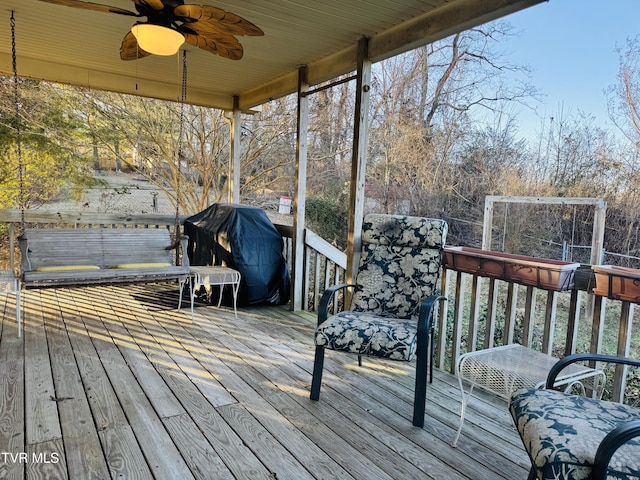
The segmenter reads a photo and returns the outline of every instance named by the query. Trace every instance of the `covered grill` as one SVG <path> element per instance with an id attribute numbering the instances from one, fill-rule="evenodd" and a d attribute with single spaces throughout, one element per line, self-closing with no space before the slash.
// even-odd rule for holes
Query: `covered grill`
<path id="1" fill-rule="evenodd" d="M 263 303 L 283 304 L 288 302 L 290 294 L 290 282 L 289 273 L 283 253 L 284 242 L 281 235 L 261 208 L 237 204 L 215 204 L 186 219 L 184 223 L 184 229 L 189 238 L 187 251 L 191 265 L 222 265 L 238 270 L 242 277 L 238 297 L 238 305 L 245 305 Z"/>

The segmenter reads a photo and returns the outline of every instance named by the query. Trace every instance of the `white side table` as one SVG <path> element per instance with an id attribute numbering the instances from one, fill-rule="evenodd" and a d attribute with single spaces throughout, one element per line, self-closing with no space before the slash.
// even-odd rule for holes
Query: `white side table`
<path id="1" fill-rule="evenodd" d="M 18 336 L 21 337 L 21 301 L 20 288 L 21 290 L 20 280 L 12 270 L 0 270 L 0 294 L 10 294 L 15 295 L 16 301 L 16 317 L 18 328 Z"/>
<path id="2" fill-rule="evenodd" d="M 218 308 L 221 303 L 223 291 L 225 285 L 231 285 L 232 289 L 235 316 L 237 317 L 237 310 L 236 305 L 238 292 L 240 284 L 241 276 L 240 272 L 231 268 L 219 266 L 191 266 L 189 280 L 190 288 L 191 314 L 193 318 L 194 306 L 194 301 L 195 291 L 201 286 L 210 287 L 208 286 L 220 285 L 220 292 L 218 302 Z M 178 308 L 180 310 L 182 298 L 180 298 Z"/>
<path id="3" fill-rule="evenodd" d="M 512 344 L 503 346 L 472 352 L 461 355 L 456 366 L 456 374 L 458 378 L 461 392 L 462 401 L 459 427 L 452 446 L 456 446 L 463 426 L 466 407 L 475 385 L 509 401 L 511 394 L 520 389 L 544 387 L 548 372 L 559 359 L 517 344 Z M 580 388 L 583 394 L 585 390 L 584 379 L 589 381 L 588 387 L 601 394 L 601 389 L 604 385 L 605 377 L 603 371 L 576 364 L 570 364 L 558 375 L 554 387 L 564 387 L 566 391 L 574 386 Z M 465 394 L 463 380 L 469 381 L 470 385 L 469 391 Z"/>

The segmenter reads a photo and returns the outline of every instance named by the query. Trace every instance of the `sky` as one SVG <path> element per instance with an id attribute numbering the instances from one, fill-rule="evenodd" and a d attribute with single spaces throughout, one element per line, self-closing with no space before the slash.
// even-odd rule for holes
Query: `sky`
<path id="1" fill-rule="evenodd" d="M 614 130 L 607 111 L 607 97 L 603 91 L 616 83 L 619 64 L 618 48 L 625 48 L 626 40 L 640 35 L 640 0 L 551 0 L 510 15 L 505 18 L 520 35 L 510 40 L 509 49 L 513 62 L 527 64 L 532 70 L 531 83 L 544 94 L 543 102 L 537 106 L 540 114 L 546 119 L 559 113 L 574 114 L 581 112 L 594 116 L 596 125 Z M 520 134 L 531 135 L 540 131 L 542 121 L 531 112 L 524 110 L 518 115 L 521 119 Z"/>

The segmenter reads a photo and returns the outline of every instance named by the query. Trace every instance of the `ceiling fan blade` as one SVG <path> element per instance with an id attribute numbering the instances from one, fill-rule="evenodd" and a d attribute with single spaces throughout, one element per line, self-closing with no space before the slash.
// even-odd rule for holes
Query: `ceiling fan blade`
<path id="1" fill-rule="evenodd" d="M 122 42 L 120 52 L 120 56 L 122 60 L 134 60 L 146 57 L 152 55 L 139 47 L 136 39 L 132 32 L 129 31 L 125 36 Z"/>
<path id="2" fill-rule="evenodd" d="M 195 34 L 187 32 L 183 32 L 185 36 L 185 41 L 190 44 L 211 53 L 233 60 L 240 60 L 243 55 L 243 47 L 233 35 L 226 35 L 222 36 L 218 35 L 213 35 Z"/>
<path id="3" fill-rule="evenodd" d="M 265 33 L 258 27 L 252 23 L 236 14 L 211 6 L 187 5 L 179 5 L 174 10 L 174 15 L 180 20 L 184 22 L 186 27 L 190 28 L 200 34 L 212 33 L 234 35 L 261 36 Z"/>
<path id="4" fill-rule="evenodd" d="M 153 10 L 162 10 L 166 7 L 165 6 L 162 0 L 133 0 L 134 3 L 139 6 L 145 8 L 150 8 Z"/>
<path id="5" fill-rule="evenodd" d="M 83 9 L 103 12 L 120 14 L 125 15 L 138 17 L 139 14 L 122 8 L 77 0 L 38 0 L 47 3 Z"/>

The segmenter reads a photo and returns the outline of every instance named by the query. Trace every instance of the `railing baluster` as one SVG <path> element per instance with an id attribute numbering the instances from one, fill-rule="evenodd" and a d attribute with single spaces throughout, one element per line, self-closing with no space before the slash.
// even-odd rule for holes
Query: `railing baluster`
<path id="1" fill-rule="evenodd" d="M 515 328 L 515 316 L 516 310 L 518 285 L 510 282 L 507 287 L 507 298 L 505 316 L 505 322 L 503 334 L 503 344 L 505 345 L 513 343 L 514 332 Z"/>
<path id="2" fill-rule="evenodd" d="M 493 278 L 489 278 L 489 291 L 487 313 L 484 343 L 484 348 L 492 348 L 494 344 L 495 327 L 496 319 L 497 297 L 497 281 Z"/>
<path id="3" fill-rule="evenodd" d="M 531 286 L 527 286 L 526 291 L 525 309 L 523 327 L 522 345 L 525 346 L 530 347 L 532 342 L 533 333 L 535 317 L 536 301 L 536 297 L 537 289 Z"/>
<path id="4" fill-rule="evenodd" d="M 301 308 L 304 310 L 309 310 L 309 295 L 311 295 L 311 276 L 308 272 L 311 266 L 311 253 L 313 250 L 309 248 L 304 248 L 304 262 L 305 266 L 303 271 L 306 270 L 304 277 L 303 288 L 304 295 L 302 298 L 303 303 Z"/>
<path id="5" fill-rule="evenodd" d="M 564 352 L 565 356 L 576 353 L 580 308 L 582 292 L 577 290 L 571 290 L 571 296 L 565 344 L 565 348 Z"/>
<path id="6" fill-rule="evenodd" d="M 593 313 L 592 333 L 591 338 L 590 353 L 602 353 L 602 344 L 604 333 L 604 314 L 606 303 L 606 298 L 596 295 L 594 300 Z"/>
<path id="7" fill-rule="evenodd" d="M 325 276 L 324 280 L 323 289 L 325 290 L 331 285 L 330 281 L 333 268 L 332 267 L 333 263 L 330 263 L 330 261 L 327 257 L 323 256 L 324 262 Z"/>
<path id="8" fill-rule="evenodd" d="M 450 288 L 452 270 L 443 269 L 441 277 L 441 286 L 442 295 L 448 299 L 441 303 L 441 306 L 436 324 L 437 340 L 437 344 L 436 348 L 437 354 L 435 365 L 444 369 L 445 365 L 447 337 L 448 308 L 451 289 Z M 452 364 L 455 364 L 456 359 L 452 359 Z"/>
<path id="9" fill-rule="evenodd" d="M 457 360 L 460 355 L 460 348 L 462 333 L 462 328 L 464 308 L 465 292 L 465 284 L 466 274 L 457 271 L 456 278 L 456 289 L 454 307 L 454 319 L 452 339 L 452 349 L 451 358 Z M 452 373 L 455 371 L 455 363 L 453 360 L 450 368 Z"/>
<path id="10" fill-rule="evenodd" d="M 622 301 L 617 349 L 616 355 L 621 356 L 629 356 L 630 350 L 631 331 L 633 320 L 634 307 L 629 301 Z M 618 364 L 615 368 L 614 383 L 613 381 L 612 394 L 613 400 L 619 402 L 623 400 L 626 386 L 626 377 L 627 365 Z"/>
<path id="11" fill-rule="evenodd" d="M 471 352 L 476 350 L 477 346 L 478 322 L 479 318 L 481 278 L 477 275 L 472 275 L 471 297 L 470 312 L 467 343 L 467 352 Z"/>
<path id="12" fill-rule="evenodd" d="M 314 283 L 313 306 L 313 311 L 317 311 L 320 299 L 321 292 L 320 289 L 320 282 L 322 261 L 321 261 L 319 253 L 315 251 L 315 270 Z"/>
<path id="13" fill-rule="evenodd" d="M 346 296 L 343 289 L 337 297 L 334 302 L 333 311 L 334 314 L 338 313 L 339 309 L 339 304 L 341 300 L 344 309 L 346 307 L 344 304 Z M 334 265 L 334 283 L 337 284 L 341 282 L 340 273 L 344 272 L 336 262 Z"/>
<path id="14" fill-rule="evenodd" d="M 543 353 L 551 354 L 553 351 L 553 343 L 556 323 L 557 303 L 557 292 L 553 291 L 547 291 L 547 302 L 545 312 L 545 320 L 543 333 L 542 348 Z"/>

